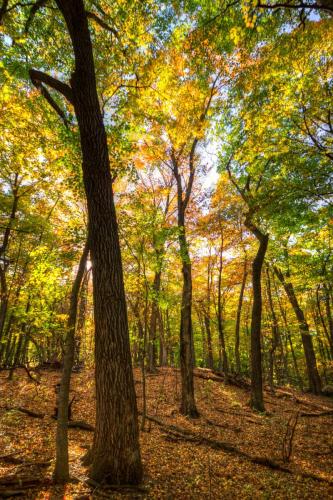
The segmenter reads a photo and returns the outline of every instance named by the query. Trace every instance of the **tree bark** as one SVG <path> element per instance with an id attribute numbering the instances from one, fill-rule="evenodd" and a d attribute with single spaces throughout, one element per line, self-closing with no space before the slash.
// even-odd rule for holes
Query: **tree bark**
<path id="1" fill-rule="evenodd" d="M 332 313 L 330 296 L 330 292 L 332 289 L 331 285 L 327 285 L 326 282 L 323 287 L 324 291 L 325 306 L 327 319 L 329 328 L 329 332 L 330 345 L 333 346 L 333 319 Z M 333 354 L 333 347 L 332 348 L 332 356 Z"/>
<path id="2" fill-rule="evenodd" d="M 279 346 L 281 350 L 281 346 L 278 322 L 274 307 L 271 286 L 270 272 L 266 265 L 266 287 L 269 306 L 271 317 L 271 329 L 272 333 L 271 346 L 269 350 L 269 384 L 272 391 L 274 387 L 274 363 L 276 356 L 276 351 Z"/>
<path id="3" fill-rule="evenodd" d="M 92 44 L 83 0 L 55 0 L 66 22 L 73 46 L 75 61 L 75 67 L 71 80 L 72 99 L 79 127 L 83 162 L 82 167 L 88 210 L 89 234 L 89 243 L 93 269 L 93 283 L 95 334 L 96 423 L 91 457 L 92 461 L 90 476 L 98 482 L 117 484 L 135 484 L 140 482 L 142 477 L 142 469 L 138 437 L 138 419 L 130 350 L 127 314 L 118 230 L 114 203 L 106 133 L 98 100 Z"/>
<path id="4" fill-rule="evenodd" d="M 218 367 L 227 375 L 229 370 L 228 364 L 228 360 L 226 351 L 224 331 L 222 313 L 223 315 L 222 306 L 222 283 L 223 261 L 224 240 L 223 233 L 223 229 L 220 223 L 221 239 L 219 257 L 218 280 L 217 310 L 217 319 L 219 336 L 220 354 L 220 360 L 222 357 L 222 366 Z"/>
<path id="5" fill-rule="evenodd" d="M 148 354 L 148 368 L 147 366 L 149 372 L 156 372 L 156 336 L 158 313 L 158 295 L 160 291 L 161 279 L 161 270 L 155 272 L 153 287 L 153 295 L 151 307 L 151 311 L 149 331 Z"/>
<path id="6" fill-rule="evenodd" d="M 245 255 L 243 275 L 241 286 L 238 303 L 236 316 L 235 337 L 235 354 L 236 372 L 238 375 L 241 371 L 240 356 L 239 346 L 240 348 L 240 325 L 242 308 L 243 302 L 244 292 L 246 284 L 247 274 L 247 260 Z"/>
<path id="7" fill-rule="evenodd" d="M 182 382 L 182 389 L 181 412 L 182 413 L 193 418 L 197 417 L 198 413 L 195 402 L 194 393 L 193 360 L 192 346 L 193 342 L 192 317 L 192 278 L 190 258 L 186 238 L 184 225 L 182 224 L 180 228 L 179 240 L 181 252 L 182 262 L 183 287 L 182 294 L 181 315 L 180 338 L 180 363 Z"/>
<path id="8" fill-rule="evenodd" d="M 58 405 L 57 430 L 56 437 L 56 460 L 53 476 L 55 483 L 65 483 L 69 481 L 68 441 L 68 412 L 70 385 L 71 375 L 74 361 L 75 351 L 75 330 L 77 317 L 78 301 L 79 293 L 86 266 L 89 250 L 88 242 L 86 242 L 83 252 L 81 256 L 76 276 L 72 286 L 67 324 L 67 329 L 63 361 L 63 368 L 60 386 Z"/>
<path id="9" fill-rule="evenodd" d="M 330 347 L 331 360 L 332 358 L 333 360 L 333 340 L 330 334 L 329 333 L 321 307 L 320 289 L 320 285 L 318 285 L 316 291 L 316 304 L 321 324 L 323 328 L 324 333 Z"/>
<path id="10" fill-rule="evenodd" d="M 194 178 L 195 171 L 194 166 L 194 157 L 195 149 L 198 141 L 196 138 L 192 145 L 189 161 L 189 179 L 184 193 L 182 182 L 182 177 L 179 171 L 178 161 L 172 153 L 173 172 L 177 183 L 177 211 L 178 237 L 182 269 L 183 283 L 181 309 L 180 334 L 180 365 L 182 388 L 182 394 L 180 412 L 192 418 L 196 418 L 199 414 L 195 404 L 193 366 L 194 368 L 194 348 L 192 322 L 192 278 L 191 263 L 188 244 L 186 236 L 185 218 L 186 210 L 190 199 Z"/>
<path id="11" fill-rule="evenodd" d="M 306 362 L 310 391 L 316 394 L 321 394 L 321 382 L 317 367 L 315 352 L 313 346 L 312 338 L 309 331 L 309 326 L 306 320 L 302 309 L 299 304 L 292 284 L 290 281 L 286 281 L 285 277 L 281 271 L 274 265 L 274 272 L 281 283 L 284 289 L 296 316 L 303 345 Z"/>
<path id="12" fill-rule="evenodd" d="M 259 246 L 255 257 L 252 264 L 252 276 L 253 298 L 251 326 L 251 399 L 250 401 L 251 407 L 259 411 L 265 411 L 263 396 L 262 367 L 261 336 L 262 299 L 261 280 L 262 269 L 268 244 L 269 236 L 260 231 L 258 227 L 254 225 L 250 218 L 246 216 L 245 224 L 248 229 L 250 229 L 259 241 Z"/>

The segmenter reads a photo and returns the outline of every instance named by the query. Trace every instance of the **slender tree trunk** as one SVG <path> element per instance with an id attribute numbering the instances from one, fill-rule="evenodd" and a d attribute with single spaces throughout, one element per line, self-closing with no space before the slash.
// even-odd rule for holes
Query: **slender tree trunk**
<path id="1" fill-rule="evenodd" d="M 329 333 L 330 344 L 332 348 L 332 358 L 333 356 L 333 321 L 331 305 L 330 296 L 330 290 L 332 289 L 331 285 L 329 286 L 326 284 L 324 284 L 324 294 L 325 304 L 326 314 L 329 328 L 328 335 Z"/>
<path id="2" fill-rule="evenodd" d="M 331 360 L 332 358 L 333 360 L 333 340 L 330 334 L 329 333 L 321 307 L 320 289 L 320 285 L 319 284 L 316 290 L 316 302 L 318 313 L 323 330 L 326 338 L 330 347 Z"/>
<path id="3" fill-rule="evenodd" d="M 192 278 L 190 257 L 188 249 L 188 244 L 186 238 L 184 222 L 184 214 L 180 213 L 178 218 L 180 251 L 182 260 L 183 290 L 182 291 L 181 317 L 180 334 L 180 364 L 182 383 L 181 413 L 190 417 L 194 418 L 198 416 L 198 412 L 196 407 L 194 393 L 193 358 L 193 341 L 192 318 Z"/>
<path id="4" fill-rule="evenodd" d="M 67 329 L 63 361 L 63 367 L 59 393 L 58 406 L 57 431 L 56 436 L 56 461 L 53 475 L 55 483 L 64 483 L 69 481 L 68 441 L 68 412 L 70 385 L 71 375 L 74 361 L 75 351 L 75 331 L 77 315 L 79 293 L 86 266 L 89 250 L 88 242 L 86 242 L 83 252 L 81 256 L 76 276 L 72 286 L 67 324 Z"/>
<path id="5" fill-rule="evenodd" d="M 321 337 L 321 334 L 319 326 L 320 322 L 317 313 L 315 305 L 312 310 L 312 315 L 317 335 L 317 339 L 319 351 L 320 356 L 322 360 L 323 370 L 323 376 L 325 385 L 329 384 L 328 383 L 327 370 L 327 354 L 330 354 L 325 352 L 325 348 Z M 330 359 L 329 356 L 328 359 Z"/>
<path id="6" fill-rule="evenodd" d="M 222 283 L 223 261 L 224 240 L 223 229 L 220 223 L 221 239 L 219 255 L 218 280 L 217 309 L 217 318 L 219 338 L 220 354 L 220 360 L 222 357 L 222 368 L 220 365 L 219 369 L 223 368 L 222 369 L 225 375 L 227 375 L 229 371 L 228 361 L 226 349 L 223 322 L 222 294 Z"/>
<path id="7" fill-rule="evenodd" d="M 159 336 L 159 362 L 160 366 L 167 366 L 167 347 L 166 336 L 163 318 L 162 313 L 162 312 L 158 307 L 158 314 Z"/>
<path id="8" fill-rule="evenodd" d="M 156 372 L 156 333 L 157 329 L 158 309 L 158 295 L 160 291 L 161 279 L 161 271 L 157 271 L 154 276 L 153 291 L 153 295 L 151 309 L 150 324 L 149 331 L 148 354 L 148 372 Z"/>
<path id="9" fill-rule="evenodd" d="M 8 300 L 7 271 L 9 263 L 6 259 L 6 252 L 8 248 L 12 226 L 12 225 L 15 220 L 16 214 L 18 207 L 19 198 L 18 193 L 18 174 L 16 174 L 15 177 L 13 189 L 13 201 L 9 221 L 5 230 L 2 244 L 0 248 L 0 257 L 2 257 L 2 263 L 0 263 L 0 341 L 2 338 L 7 314 L 8 304 Z"/>
<path id="10" fill-rule="evenodd" d="M 261 335 L 262 302 L 261 279 L 262 269 L 268 244 L 269 236 L 263 233 L 253 224 L 251 220 L 247 217 L 244 224 L 254 233 L 259 242 L 259 246 L 255 257 L 252 264 L 252 276 L 253 298 L 251 326 L 251 402 L 250 400 L 251 407 L 259 411 L 265 411 L 263 396 L 262 367 Z"/>
<path id="11" fill-rule="evenodd" d="M 235 337 L 235 354 L 236 372 L 238 375 L 241 371 L 240 356 L 240 350 L 239 352 L 240 344 L 240 329 L 241 315 L 243 302 L 244 292 L 246 284 L 247 276 L 247 260 L 245 255 L 243 275 L 241 286 L 238 303 L 236 316 Z"/>
<path id="12" fill-rule="evenodd" d="M 279 346 L 281 350 L 281 343 L 280 338 L 278 321 L 276 316 L 273 302 L 271 286 L 271 282 L 269 269 L 266 265 L 266 287 L 269 307 L 270 311 L 271 319 L 271 325 L 272 335 L 271 346 L 269 350 L 269 382 L 271 390 L 275 389 L 274 388 L 274 366 L 276 359 L 276 351 Z"/>
<path id="13" fill-rule="evenodd" d="M 83 363 L 82 352 L 82 342 L 84 335 L 86 318 L 87 310 L 88 294 L 89 272 L 86 272 L 84 277 L 83 277 L 80 294 L 80 298 L 78 307 L 78 311 L 77 326 L 75 333 L 75 342 L 74 365 L 76 367 L 80 367 Z"/>
<path id="14" fill-rule="evenodd" d="M 80 132 L 83 163 L 82 163 L 84 183 L 87 200 L 89 228 L 89 244 L 93 269 L 93 281 L 95 336 L 96 423 L 92 452 L 92 462 L 90 476 L 98 482 L 105 482 L 115 484 L 138 484 L 142 477 L 142 469 L 139 442 L 138 418 L 130 349 L 127 314 L 118 230 L 114 203 L 106 133 L 98 100 L 92 44 L 83 0 L 55 0 L 64 17 L 74 49 L 75 67 L 71 80 L 72 98 Z"/>
<path id="15" fill-rule="evenodd" d="M 311 335 L 310 336 L 309 326 L 305 318 L 303 311 L 300 307 L 292 284 L 290 281 L 286 281 L 282 272 L 274 265 L 274 271 L 281 283 L 284 289 L 296 316 L 303 345 L 306 361 L 307 371 L 310 389 L 314 394 L 320 394 L 321 390 L 321 382 L 317 367 L 316 358 Z"/>
<path id="16" fill-rule="evenodd" d="M 213 353 L 211 332 L 210 321 L 209 313 L 206 311 L 204 313 L 204 321 L 207 340 L 207 360 L 208 368 L 212 370 L 214 367 Z"/>
<path id="17" fill-rule="evenodd" d="M 202 358 L 203 364 L 204 366 L 208 366 L 208 357 L 207 353 L 208 351 L 207 346 L 206 333 L 203 315 L 199 309 L 199 305 L 196 309 L 198 319 L 200 326 L 201 335 L 202 339 Z"/>

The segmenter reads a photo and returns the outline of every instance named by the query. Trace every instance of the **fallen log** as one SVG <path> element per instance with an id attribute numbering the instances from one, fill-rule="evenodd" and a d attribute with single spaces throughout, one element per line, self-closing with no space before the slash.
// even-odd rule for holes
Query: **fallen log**
<path id="1" fill-rule="evenodd" d="M 71 428 L 75 428 L 87 431 L 92 432 L 95 430 L 94 426 L 86 422 L 82 421 L 69 421 L 68 423 L 68 427 Z"/>
<path id="2" fill-rule="evenodd" d="M 38 413 L 28 409 L 21 407 L 8 407 L 9 406 L 5 407 L 6 412 L 7 411 L 17 411 L 27 415 L 34 418 L 38 418 L 41 419 L 45 417 L 45 414 L 43 413 Z"/>
<path id="3" fill-rule="evenodd" d="M 250 384 L 247 380 L 242 377 L 235 375 L 228 374 L 226 377 L 224 373 L 218 371 L 200 368 L 196 368 L 194 371 L 194 376 L 206 380 L 210 380 L 215 381 L 220 383 L 222 382 L 226 384 L 233 385 L 247 390 L 250 388 Z"/>
<path id="4" fill-rule="evenodd" d="M 302 477 L 312 479 L 320 482 L 324 482 L 333 485 L 333 480 L 328 479 L 309 473 L 296 470 L 295 471 L 267 457 L 257 457 L 241 450 L 229 443 L 211 439 L 203 436 L 194 434 L 186 429 L 174 425 L 166 424 L 155 417 L 146 416 L 147 420 L 150 420 L 155 423 L 170 435 L 175 441 L 185 441 L 192 442 L 198 445 L 204 445 L 216 450 L 221 450 L 238 456 L 255 464 L 259 465 L 278 471 L 290 474 L 296 474 Z"/>
<path id="5" fill-rule="evenodd" d="M 286 397 L 287 397 L 293 400 L 297 403 L 299 404 L 303 404 L 305 406 L 311 407 L 324 412 L 325 411 L 332 411 L 333 413 L 333 408 L 324 407 L 312 401 L 309 401 L 299 397 L 294 394 L 284 390 L 278 389 L 276 392 L 275 396 L 279 398 Z"/>
<path id="6" fill-rule="evenodd" d="M 319 413 L 307 412 L 302 412 L 301 411 L 300 416 L 305 417 L 317 417 L 333 415 L 333 410 L 326 410 L 328 411 L 323 411 Z"/>
<path id="7" fill-rule="evenodd" d="M 225 429 L 229 429 L 237 433 L 243 432 L 241 431 L 243 430 L 239 427 L 234 427 L 227 424 L 221 424 L 213 421 L 209 419 L 205 419 L 205 422 L 210 426 L 217 427 Z"/>
<path id="8" fill-rule="evenodd" d="M 27 415 L 34 418 L 39 418 L 41 419 L 45 417 L 45 414 L 41 413 L 37 413 L 25 408 L 21 407 L 5 407 L 6 411 L 18 411 Z M 95 427 L 90 424 L 86 422 L 82 421 L 69 421 L 68 423 L 68 427 L 71 428 L 76 428 L 88 431 L 94 431 Z"/>

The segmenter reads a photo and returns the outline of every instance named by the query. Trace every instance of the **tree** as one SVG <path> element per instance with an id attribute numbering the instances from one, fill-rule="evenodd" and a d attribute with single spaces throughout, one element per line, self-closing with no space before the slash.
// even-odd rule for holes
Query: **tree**
<path id="1" fill-rule="evenodd" d="M 110 481 L 114 484 L 124 483 L 128 484 L 141 482 L 142 470 L 138 438 L 137 411 L 131 361 L 126 306 L 117 223 L 114 202 L 106 132 L 98 98 L 93 49 L 88 23 L 88 17 L 83 0 L 57 0 L 56 4 L 65 22 L 72 45 L 75 67 L 71 77 L 70 85 L 62 82 L 47 74 L 35 69 L 30 70 L 31 80 L 41 91 L 53 108 L 59 112 L 59 107 L 46 88 L 50 88 L 61 94 L 74 108 L 80 134 L 83 176 L 88 208 L 89 228 L 89 244 L 93 266 L 94 308 L 95 327 L 96 429 L 91 457 L 92 461 L 91 476 L 98 481 Z M 30 12 L 35 14 L 37 7 L 43 7 L 45 2 L 37 2 L 35 9 Z M 2 7 L 5 12 L 8 3 L 4 1 Z"/>

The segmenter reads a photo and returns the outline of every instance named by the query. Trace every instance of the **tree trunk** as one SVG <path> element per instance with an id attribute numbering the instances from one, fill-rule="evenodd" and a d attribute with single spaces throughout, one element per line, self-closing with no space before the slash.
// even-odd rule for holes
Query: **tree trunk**
<path id="1" fill-rule="evenodd" d="M 281 350 L 281 345 L 278 322 L 274 307 L 272 295 L 270 273 L 268 268 L 266 265 L 266 287 L 269 306 L 271 317 L 271 327 L 272 333 L 271 346 L 269 350 L 269 383 L 272 391 L 274 387 L 274 366 L 276 359 L 276 351 L 279 346 Z"/>
<path id="2" fill-rule="evenodd" d="M 88 294 L 89 272 L 87 272 L 83 278 L 80 293 L 80 297 L 78 309 L 77 327 L 75 333 L 75 343 L 74 362 L 74 366 L 80 368 L 80 366 L 83 366 L 84 361 L 84 357 L 82 357 L 82 341 L 84 336 L 86 319 L 88 298 Z"/>
<path id="3" fill-rule="evenodd" d="M 309 326 L 305 318 L 303 311 L 300 307 L 292 284 L 291 282 L 287 282 L 282 272 L 274 265 L 274 271 L 281 283 L 284 289 L 296 316 L 303 345 L 306 361 L 307 371 L 310 389 L 314 394 L 321 394 L 321 382 L 317 367 L 315 352 L 313 346 L 312 338 L 309 331 Z"/>
<path id="4" fill-rule="evenodd" d="M 238 303 L 236 316 L 235 337 L 235 354 L 236 372 L 238 375 L 241 371 L 239 346 L 240 348 L 240 325 L 242 308 L 243 302 L 244 292 L 246 284 L 247 274 L 247 260 L 245 256 L 244 264 L 244 268 L 242 281 L 241 286 Z"/>
<path id="5" fill-rule="evenodd" d="M 148 372 L 156 372 L 156 336 L 158 313 L 158 295 L 160 290 L 161 280 L 161 271 L 155 272 L 153 287 L 153 295 L 151 309 L 151 313 L 149 331 L 148 354 Z"/>
<path id="6" fill-rule="evenodd" d="M 330 345 L 333 346 L 333 322 L 332 312 L 330 298 L 330 291 L 331 287 L 326 284 L 324 284 L 323 289 L 324 287 L 324 292 L 325 306 L 327 319 L 329 328 L 329 333 Z M 332 355 L 333 353 L 333 347 L 332 348 Z"/>
<path id="7" fill-rule="evenodd" d="M 181 413 L 190 417 L 194 418 L 198 416 L 198 412 L 196 407 L 194 393 L 193 358 L 192 306 L 192 282 L 191 265 L 184 225 L 184 214 L 179 214 L 179 238 L 180 250 L 182 261 L 183 288 L 182 293 L 181 316 L 180 335 L 180 364 L 182 383 Z"/>
<path id="8" fill-rule="evenodd" d="M 259 247 L 252 264 L 252 276 L 253 298 L 251 325 L 251 402 L 250 400 L 251 407 L 259 411 L 265 411 L 263 396 L 262 367 L 261 338 L 262 297 L 261 284 L 261 279 L 262 269 L 268 244 L 269 236 L 263 233 L 246 217 L 245 224 L 255 235 L 259 242 Z"/>
<path id="9" fill-rule="evenodd" d="M 158 314 L 159 334 L 159 365 L 162 366 L 167 366 L 167 346 L 165 330 L 162 312 L 159 308 L 158 310 Z"/>
<path id="10" fill-rule="evenodd" d="M 332 358 L 333 360 L 333 340 L 328 330 L 322 311 L 321 307 L 320 290 L 320 286 L 319 284 L 316 290 L 316 303 L 321 324 L 323 328 L 324 333 L 330 347 L 331 360 Z"/>
<path id="11" fill-rule="evenodd" d="M 214 367 L 213 353 L 212 342 L 209 313 L 206 310 L 204 313 L 204 321 L 207 340 L 207 362 L 208 368 L 212 370 Z"/>
<path id="12" fill-rule="evenodd" d="M 63 367 L 59 393 L 58 406 L 57 431 L 56 436 L 56 461 L 53 475 L 55 483 L 64 483 L 69 481 L 68 441 L 68 412 L 70 385 L 71 375 L 74 361 L 75 351 L 75 331 L 77 315 L 79 291 L 84 274 L 89 251 L 88 241 L 86 243 L 80 261 L 76 276 L 72 286 L 67 324 L 67 329 L 63 361 Z"/>
<path id="13" fill-rule="evenodd" d="M 92 463 L 90 475 L 95 481 L 116 484 L 135 484 L 140 482 L 142 477 L 142 469 L 138 436 L 138 418 L 130 349 L 127 314 L 118 230 L 114 203 L 106 133 L 98 100 L 92 44 L 83 0 L 55 0 L 66 22 L 73 46 L 75 59 L 75 69 L 71 77 L 72 98 L 79 127 L 83 162 L 82 166 L 85 190 L 87 199 L 89 228 L 89 244 L 93 269 L 93 285 L 95 332 L 96 425 L 92 451 Z"/>
<path id="14" fill-rule="evenodd" d="M 6 259 L 6 252 L 8 248 L 12 226 L 12 225 L 15 220 L 18 207 L 19 198 L 18 191 L 18 174 L 15 174 L 13 189 L 13 201 L 9 221 L 5 230 L 2 244 L 0 248 L 0 257 L 2 258 L 2 262 L 0 264 L 0 341 L 2 339 L 6 318 L 8 306 L 8 298 L 7 275 L 7 271 L 9 263 Z"/>
<path id="15" fill-rule="evenodd" d="M 226 376 L 229 370 L 228 364 L 228 360 L 226 351 L 224 331 L 223 324 L 223 320 L 222 313 L 223 315 L 222 306 L 222 282 L 223 260 L 224 241 L 223 234 L 223 230 L 220 223 L 221 237 L 221 242 L 219 256 L 218 282 L 217 310 L 217 318 L 219 338 L 220 354 L 220 360 L 222 357 L 222 366 L 218 367 L 221 369 L 221 367 Z"/>

